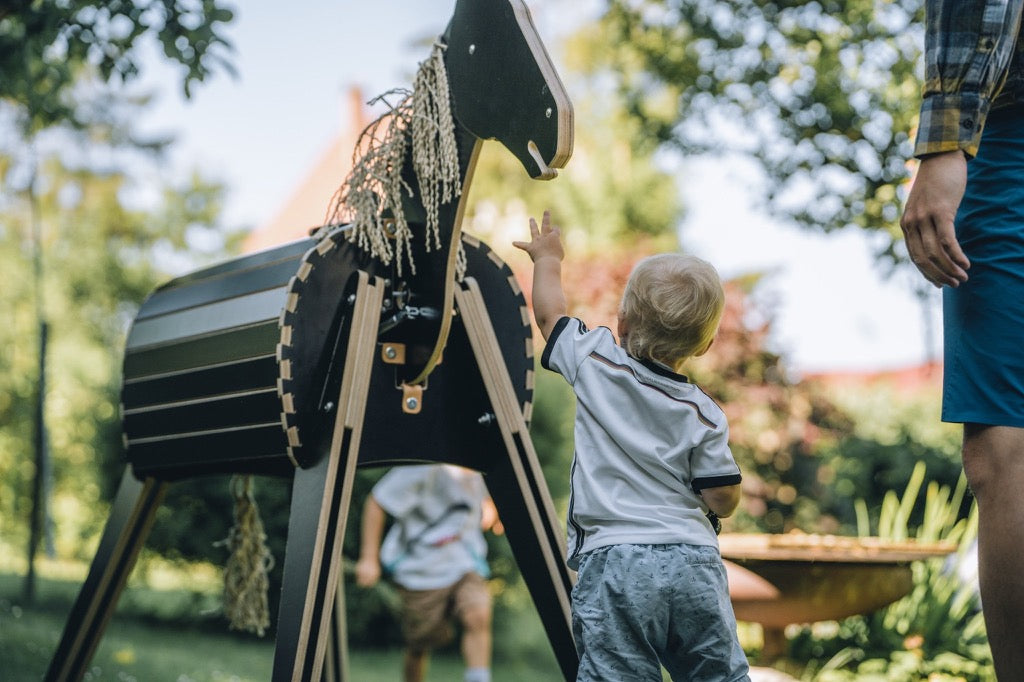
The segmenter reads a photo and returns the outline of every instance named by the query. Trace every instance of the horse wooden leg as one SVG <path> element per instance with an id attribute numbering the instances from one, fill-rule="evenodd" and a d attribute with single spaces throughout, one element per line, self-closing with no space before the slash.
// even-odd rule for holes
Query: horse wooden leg
<path id="1" fill-rule="evenodd" d="M 98 548 L 85 581 L 69 614 L 62 636 L 45 677 L 46 682 L 75 682 L 81 680 L 108 623 L 145 539 L 150 531 L 157 510 L 166 491 L 167 484 L 151 478 L 141 481 L 135 478 L 129 467 L 125 470 Z"/>
<path id="2" fill-rule="evenodd" d="M 273 671 L 273 682 L 320 682 L 323 671 L 342 560 L 341 551 L 357 462 L 384 289 L 380 282 L 371 284 L 366 273 L 360 271 L 330 450 L 310 468 L 297 470 L 294 478 Z M 343 679 L 347 671 L 336 669 L 336 679 Z M 337 661 L 346 659 L 344 652 L 338 652 Z"/>
<path id="3" fill-rule="evenodd" d="M 327 647 L 321 682 L 341 682 L 349 676 L 348 658 L 346 610 L 344 592 L 344 577 L 343 570 L 339 577 L 331 626 L 331 633 L 327 641 Z"/>
<path id="4" fill-rule="evenodd" d="M 565 543 L 531 439 L 478 285 L 472 278 L 466 278 L 464 286 L 456 291 L 456 300 L 506 447 L 506 457 L 498 457 L 485 479 L 498 511 L 521 572 L 530 592 L 566 680 L 576 680 L 578 661 L 572 631 L 569 599 L 573 580 L 563 559 Z"/>

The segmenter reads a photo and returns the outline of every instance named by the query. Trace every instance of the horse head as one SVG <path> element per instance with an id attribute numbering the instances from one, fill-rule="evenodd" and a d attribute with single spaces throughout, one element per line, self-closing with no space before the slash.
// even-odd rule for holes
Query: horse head
<path id="1" fill-rule="evenodd" d="M 517 157 L 532 178 L 551 180 L 570 158 L 573 142 L 573 112 L 570 100 L 534 26 L 528 9 L 522 0 L 458 0 L 453 16 L 443 36 L 446 45 L 445 62 L 449 78 L 453 114 L 456 121 L 479 139 L 497 139 Z"/>

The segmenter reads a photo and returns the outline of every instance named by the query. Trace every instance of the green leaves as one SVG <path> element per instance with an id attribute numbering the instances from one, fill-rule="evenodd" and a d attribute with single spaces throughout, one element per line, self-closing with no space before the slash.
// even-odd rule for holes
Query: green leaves
<path id="1" fill-rule="evenodd" d="M 608 0 L 597 30 L 587 33 L 574 44 L 574 63 L 613 79 L 631 115 L 638 119 L 645 134 L 684 153 L 744 152 L 759 161 L 769 184 L 764 197 L 768 210 L 807 228 L 829 231 L 854 226 L 886 235 L 878 256 L 898 262 L 902 257 L 892 244 L 900 240 L 898 189 L 909 177 L 910 133 L 916 123 L 920 84 L 916 66 L 923 48 L 922 0 L 855 0 L 766 2 L 762 0 Z M 671 110 L 655 103 L 671 97 L 677 105 Z"/>
<path id="2" fill-rule="evenodd" d="M 182 85 L 185 96 L 189 98 L 194 84 L 203 81 L 219 68 L 233 74 L 233 67 L 225 55 L 233 48 L 224 34 L 224 26 L 233 19 L 233 13 L 215 0 L 96 0 L 68 3 L 57 0 L 18 0 L 0 13 L 0 101 L 12 103 L 21 109 L 23 129 L 26 135 L 60 124 L 81 127 L 90 119 L 78 100 L 77 86 L 92 79 L 104 84 L 120 85 L 135 80 L 141 72 L 141 51 L 149 35 L 160 43 L 166 58 L 183 66 Z"/>
<path id="3" fill-rule="evenodd" d="M 103 516 L 92 507 L 108 493 L 106 474 L 119 474 L 123 467 L 119 413 L 120 371 L 125 334 L 140 301 L 168 276 L 166 267 L 189 268 L 224 255 L 233 238 L 218 225 L 222 188 L 195 177 L 178 187 L 170 186 L 145 209 L 130 205 L 124 200 L 132 188 L 124 172 L 70 168 L 55 157 L 45 157 L 38 165 L 35 196 L 6 174 L 0 176 L 0 270 L 8 281 L 0 292 L 0 447 L 0 516 L 13 520 L 8 527 L 12 539 L 23 536 L 31 477 L 32 405 L 38 379 L 36 291 L 30 257 L 33 210 L 41 228 L 43 314 L 50 330 L 47 354 L 46 417 L 53 468 L 53 508 L 58 552 L 68 557 L 90 545 L 82 540 L 101 524 Z M 8 157 L 0 151 L 0 169 L 8 168 Z"/>

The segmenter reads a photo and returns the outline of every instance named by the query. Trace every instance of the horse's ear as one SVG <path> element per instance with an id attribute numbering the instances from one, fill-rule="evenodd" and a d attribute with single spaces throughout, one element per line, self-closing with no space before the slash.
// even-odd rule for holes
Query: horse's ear
<path id="1" fill-rule="evenodd" d="M 518 158 L 531 177 L 547 179 L 555 176 L 555 168 L 563 167 L 571 155 L 573 140 L 573 109 L 567 93 L 534 26 L 524 0 L 458 0 L 445 36 L 448 45 L 445 57 L 455 118 L 472 133 L 481 139 L 498 139 Z"/>

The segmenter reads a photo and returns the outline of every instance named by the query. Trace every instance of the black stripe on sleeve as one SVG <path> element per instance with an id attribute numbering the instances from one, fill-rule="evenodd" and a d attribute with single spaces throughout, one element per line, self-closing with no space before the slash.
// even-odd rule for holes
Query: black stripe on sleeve
<path id="1" fill-rule="evenodd" d="M 740 483 L 742 479 L 740 473 L 733 474 L 694 478 L 691 485 L 694 491 L 698 493 L 705 489 L 735 485 Z"/>
<path id="2" fill-rule="evenodd" d="M 555 371 L 549 366 L 549 362 L 551 350 L 557 338 L 567 325 L 571 318 L 567 316 L 563 316 L 556 321 L 548 338 L 543 352 L 541 358 L 541 366 L 545 369 Z"/>

